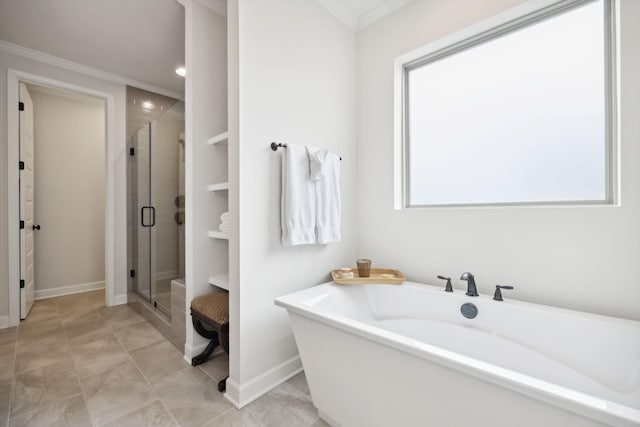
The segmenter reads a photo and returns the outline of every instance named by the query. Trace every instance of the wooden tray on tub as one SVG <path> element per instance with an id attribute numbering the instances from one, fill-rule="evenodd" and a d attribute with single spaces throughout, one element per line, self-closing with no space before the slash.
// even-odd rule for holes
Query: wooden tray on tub
<path id="1" fill-rule="evenodd" d="M 360 284 L 402 284 L 405 279 L 403 275 L 400 271 L 392 269 L 385 269 L 371 268 L 369 277 L 359 277 L 357 268 L 351 269 L 335 269 L 331 271 L 331 275 L 334 282 L 341 285 Z M 349 273 L 349 272 L 353 273 L 353 277 L 343 277 L 341 273 Z"/>

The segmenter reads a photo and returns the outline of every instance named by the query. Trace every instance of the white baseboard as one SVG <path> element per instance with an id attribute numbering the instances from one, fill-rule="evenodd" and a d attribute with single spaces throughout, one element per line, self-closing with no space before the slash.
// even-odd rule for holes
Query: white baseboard
<path id="1" fill-rule="evenodd" d="M 117 295 L 114 296 L 114 301 L 113 306 L 118 305 L 127 304 L 128 300 L 128 297 L 126 293 L 125 294 Z"/>
<path id="2" fill-rule="evenodd" d="M 184 351 L 184 359 L 190 364 L 193 357 L 203 352 L 209 343 L 209 339 L 205 342 L 197 345 L 192 346 L 185 342 Z"/>
<path id="3" fill-rule="evenodd" d="M 47 289 L 35 290 L 34 300 L 37 300 L 61 296 L 69 295 L 91 291 L 105 288 L 105 282 L 100 280 L 99 282 L 95 282 L 72 285 L 55 288 Z"/>
<path id="4" fill-rule="evenodd" d="M 302 371 L 302 364 L 299 355 L 294 357 L 269 370 L 249 381 L 243 384 L 239 384 L 229 376 L 226 382 L 226 392 L 224 395 L 226 399 L 239 409 L 247 405 L 272 389 L 286 381 L 290 378 Z"/>
<path id="5" fill-rule="evenodd" d="M 191 365 L 192 358 L 199 354 L 203 352 L 208 345 L 209 341 L 204 343 L 193 347 L 185 343 L 184 353 L 183 359 Z M 224 352 L 224 351 L 221 345 L 218 345 L 213 352 L 210 357 L 212 358 Z"/>
<path id="6" fill-rule="evenodd" d="M 8 328 L 9 324 L 9 317 L 7 316 L 0 316 L 0 329 Z"/>

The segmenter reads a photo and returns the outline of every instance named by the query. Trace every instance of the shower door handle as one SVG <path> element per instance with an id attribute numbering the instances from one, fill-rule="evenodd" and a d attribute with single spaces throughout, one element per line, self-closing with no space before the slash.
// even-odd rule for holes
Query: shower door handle
<path id="1" fill-rule="evenodd" d="M 151 206 L 145 206 L 141 208 L 141 223 L 142 227 L 154 227 L 156 222 L 156 220 L 155 207 Z M 148 209 L 151 213 L 151 223 L 147 224 L 145 222 L 145 210 L 147 210 Z"/>

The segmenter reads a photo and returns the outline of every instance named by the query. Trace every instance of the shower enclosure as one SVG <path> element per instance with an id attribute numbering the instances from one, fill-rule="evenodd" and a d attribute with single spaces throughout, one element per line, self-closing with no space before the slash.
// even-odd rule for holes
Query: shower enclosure
<path id="1" fill-rule="evenodd" d="M 129 141 L 128 186 L 128 214 L 129 247 L 128 260 L 130 268 L 129 287 L 142 299 L 150 304 L 167 317 L 171 319 L 171 281 L 177 279 L 184 278 L 184 102 L 132 88 L 127 88 L 129 109 L 127 113 Z"/>

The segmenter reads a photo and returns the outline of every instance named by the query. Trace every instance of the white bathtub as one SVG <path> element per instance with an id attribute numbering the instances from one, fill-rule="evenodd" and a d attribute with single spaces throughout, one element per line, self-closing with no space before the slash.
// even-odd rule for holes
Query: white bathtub
<path id="1" fill-rule="evenodd" d="M 277 298 L 275 303 L 287 309 L 314 403 L 323 418 L 332 425 L 345 427 L 476 426 L 484 427 L 513 426 L 640 426 L 640 322 L 620 319 L 510 300 L 506 291 L 502 302 L 493 301 L 490 296 L 468 297 L 463 292 L 445 293 L 441 287 L 406 282 L 402 285 L 365 285 L 343 286 L 327 283 Z M 468 301 L 478 306 L 478 316 L 473 319 L 463 318 L 459 307 Z"/>

